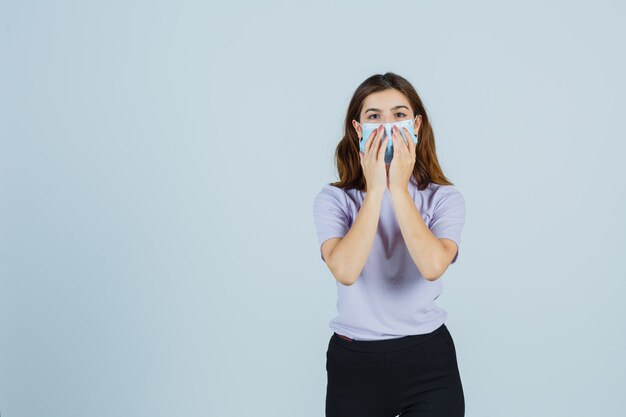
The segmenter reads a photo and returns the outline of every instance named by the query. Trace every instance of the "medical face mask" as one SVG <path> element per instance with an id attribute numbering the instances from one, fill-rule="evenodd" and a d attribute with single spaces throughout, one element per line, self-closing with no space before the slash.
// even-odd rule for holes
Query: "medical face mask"
<path id="1" fill-rule="evenodd" d="M 385 136 L 389 138 L 386 146 L 385 155 L 385 163 L 390 164 L 393 157 L 393 151 L 392 128 L 395 124 L 400 132 L 402 138 L 404 137 L 403 128 L 407 128 L 414 143 L 417 144 L 418 140 L 414 133 L 414 122 L 419 116 L 418 114 L 414 119 L 391 123 L 358 123 L 362 128 L 363 135 L 360 141 L 360 151 L 364 153 L 364 146 L 371 133 L 382 124 L 384 127 L 383 137 L 381 139 L 381 143 Z M 404 138 L 405 142 L 408 138 Z"/>

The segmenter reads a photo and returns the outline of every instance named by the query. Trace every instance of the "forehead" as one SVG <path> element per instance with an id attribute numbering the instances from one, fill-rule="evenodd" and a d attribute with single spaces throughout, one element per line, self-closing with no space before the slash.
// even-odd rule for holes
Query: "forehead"
<path id="1" fill-rule="evenodd" d="M 363 102 L 362 111 L 366 111 L 369 108 L 377 108 L 386 111 L 395 106 L 400 105 L 406 105 L 410 110 L 411 106 L 407 98 L 400 92 L 394 89 L 388 89 L 380 92 L 373 93 L 367 96 Z"/>

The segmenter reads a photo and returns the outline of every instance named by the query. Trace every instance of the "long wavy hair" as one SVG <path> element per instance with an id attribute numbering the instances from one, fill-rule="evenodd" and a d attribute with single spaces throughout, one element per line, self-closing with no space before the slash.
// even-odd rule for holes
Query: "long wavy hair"
<path id="1" fill-rule="evenodd" d="M 395 89 L 406 96 L 412 108 L 414 119 L 418 114 L 422 115 L 422 120 L 418 135 L 419 139 L 416 150 L 416 160 L 412 177 L 417 182 L 419 191 L 425 189 L 431 182 L 442 185 L 454 185 L 444 175 L 437 159 L 434 134 L 425 108 L 415 88 L 404 78 L 392 72 L 371 76 L 361 83 L 355 91 L 349 104 L 345 120 L 343 137 L 337 145 L 335 153 L 335 162 L 340 180 L 329 184 L 334 186 L 346 189 L 357 189 L 362 191 L 366 188 L 365 177 L 360 163 L 359 152 L 359 137 L 352 124 L 352 120 L 356 120 L 361 124 L 360 115 L 364 100 L 368 95 L 391 88 Z"/>

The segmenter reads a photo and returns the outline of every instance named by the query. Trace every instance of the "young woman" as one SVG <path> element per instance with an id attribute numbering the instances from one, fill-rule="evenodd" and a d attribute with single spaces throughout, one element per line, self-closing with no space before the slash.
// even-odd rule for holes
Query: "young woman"
<path id="1" fill-rule="evenodd" d="M 457 260 L 465 213 L 464 197 L 444 176 L 437 160 L 433 130 L 421 100 L 413 86 L 401 76 L 389 72 L 369 77 L 356 90 L 349 104 L 343 137 L 337 146 L 335 155 L 340 181 L 325 185 L 314 200 L 314 219 L 322 258 L 337 281 L 339 314 L 328 323 L 333 332 L 328 344 L 326 365 L 327 375 L 326 417 L 373 417 L 464 416 L 464 396 L 453 339 L 445 324 L 447 312 L 433 303 L 442 291 L 442 276 L 448 267 Z"/>

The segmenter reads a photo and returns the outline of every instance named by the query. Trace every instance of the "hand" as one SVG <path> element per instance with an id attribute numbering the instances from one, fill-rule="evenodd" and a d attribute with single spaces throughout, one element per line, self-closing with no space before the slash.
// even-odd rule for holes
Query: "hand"
<path id="1" fill-rule="evenodd" d="M 384 190 L 387 182 L 384 155 L 387 143 L 387 138 L 383 141 L 381 147 L 381 139 L 383 136 L 383 125 L 372 132 L 364 144 L 364 152 L 359 152 L 360 162 L 366 180 L 367 191 L 378 189 Z"/>
<path id="2" fill-rule="evenodd" d="M 402 138 L 399 131 L 395 125 L 392 129 L 393 151 L 393 157 L 389 169 L 389 189 L 395 188 L 404 189 L 408 189 L 408 184 L 413 172 L 416 159 L 416 145 L 410 136 L 410 132 L 405 128 L 403 128 L 403 134 L 406 140 Z M 416 135 L 421 125 L 421 115 L 418 119 L 418 126 L 416 130 Z"/>

